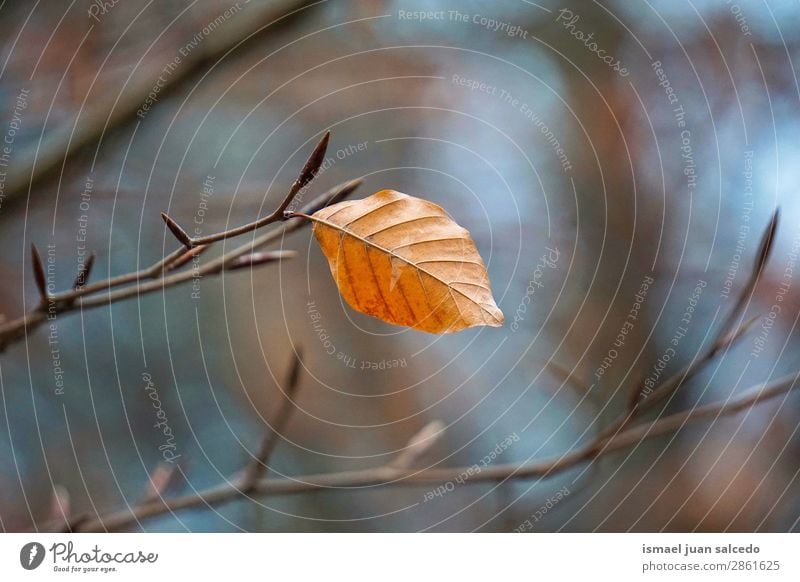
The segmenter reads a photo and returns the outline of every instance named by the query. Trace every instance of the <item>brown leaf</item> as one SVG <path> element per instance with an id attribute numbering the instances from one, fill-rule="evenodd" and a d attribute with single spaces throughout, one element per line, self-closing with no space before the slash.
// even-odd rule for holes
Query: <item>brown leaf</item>
<path id="1" fill-rule="evenodd" d="M 433 333 L 453 332 L 480 325 L 499 327 L 504 321 L 503 315 L 493 299 L 486 269 L 468 231 L 456 224 L 441 207 L 430 202 L 391 190 L 383 190 L 365 199 L 341 202 L 318 211 L 310 219 L 314 221 L 314 232 L 329 262 L 332 274 L 342 295 L 355 310 L 391 323 Z"/>

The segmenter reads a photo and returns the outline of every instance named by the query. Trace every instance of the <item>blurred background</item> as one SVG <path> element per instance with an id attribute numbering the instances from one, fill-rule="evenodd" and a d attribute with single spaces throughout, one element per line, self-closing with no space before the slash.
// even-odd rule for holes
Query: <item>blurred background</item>
<path id="1" fill-rule="evenodd" d="M 426 1 L 74 1 L 0 3 L 1 58 L 0 313 L 10 320 L 38 302 L 29 256 L 32 242 L 43 251 L 58 289 L 69 288 L 87 251 L 98 253 L 92 280 L 144 268 L 177 246 L 158 216 L 163 211 L 206 235 L 271 213 L 323 131 L 333 132 L 324 170 L 303 196 L 306 200 L 347 179 L 366 177 L 357 199 L 387 187 L 435 201 L 471 232 L 487 268 L 506 326 L 436 336 L 394 327 L 355 312 L 342 301 L 309 228 L 275 245 L 300 253 L 292 261 L 233 273 L 61 317 L 0 353 L 0 527 L 7 532 L 36 528 L 53 517 L 53 490 L 68 494 L 73 512 L 96 516 L 138 504 L 166 449 L 180 469 L 169 494 L 190 493 L 225 481 L 251 459 L 281 399 L 280 387 L 296 345 L 303 348 L 303 373 L 295 412 L 269 464 L 271 478 L 377 467 L 391 461 L 412 435 L 434 419 L 444 422 L 446 432 L 418 463 L 419 467 L 471 466 L 509 440 L 492 463 L 519 463 L 550 458 L 590 440 L 623 409 L 632 384 L 680 370 L 708 344 L 751 272 L 760 237 L 776 207 L 782 215 L 773 255 L 746 313 L 769 317 L 680 391 L 667 407 L 670 412 L 721 399 L 799 368 L 797 322 L 800 295 L 793 271 L 800 242 L 798 75 L 800 6 L 788 0 Z M 790 531 L 798 529 L 798 397 L 790 394 L 718 422 L 698 424 L 549 478 L 461 485 L 429 500 L 431 487 L 351 488 L 251 499 L 149 519 L 132 529 L 153 531 L 511 531 L 530 519 L 533 531 Z"/>

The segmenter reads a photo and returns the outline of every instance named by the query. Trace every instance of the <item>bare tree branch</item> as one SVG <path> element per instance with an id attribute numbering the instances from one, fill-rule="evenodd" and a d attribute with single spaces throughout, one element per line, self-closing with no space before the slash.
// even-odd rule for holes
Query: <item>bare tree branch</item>
<path id="1" fill-rule="evenodd" d="M 676 431 L 696 422 L 733 415 L 794 390 L 800 374 L 793 374 L 767 384 L 758 386 L 724 402 L 712 403 L 629 428 L 612 437 L 602 437 L 553 459 L 534 463 L 493 465 L 471 473 L 465 484 L 504 481 L 508 479 L 546 478 L 580 465 L 659 436 Z M 449 482 L 464 476 L 471 467 L 462 467 L 420 470 L 395 466 L 391 463 L 377 468 L 296 477 L 283 479 L 268 478 L 257 481 L 249 493 L 262 496 L 288 495 L 322 490 L 388 486 L 415 486 Z M 189 495 L 142 504 L 132 511 L 125 510 L 96 519 L 85 519 L 74 524 L 72 531 L 114 531 L 127 528 L 142 520 L 193 507 L 216 506 L 244 497 L 245 493 L 233 479 L 225 484 Z"/>
<path id="2" fill-rule="evenodd" d="M 666 380 L 644 398 L 641 385 L 637 384 L 631 394 L 628 407 L 628 417 L 621 426 L 625 425 L 630 419 L 652 408 L 690 379 L 707 363 L 719 353 L 726 350 L 738 341 L 760 318 L 754 317 L 741 324 L 739 322 L 766 265 L 772 249 L 779 218 L 779 210 L 776 209 L 762 236 L 754 265 L 746 283 L 738 295 L 736 303 L 724 320 L 711 345 L 696 358 Z"/>
<path id="3" fill-rule="evenodd" d="M 256 237 L 197 268 L 168 274 L 201 252 L 195 249 L 206 247 L 194 247 L 189 251 L 183 246 L 145 269 L 77 287 L 61 293 L 47 295 L 37 307 L 20 317 L 0 324 L 0 352 L 29 332 L 40 326 L 53 311 L 59 316 L 80 309 L 84 310 L 163 290 L 167 288 L 194 280 L 198 276 L 215 275 L 225 271 L 260 265 L 291 257 L 292 251 L 274 251 L 267 253 L 256 253 L 257 249 L 280 240 L 306 225 L 308 220 L 302 219 L 284 223 L 277 228 Z M 343 183 L 329 190 L 303 207 L 303 211 L 310 214 L 329 204 L 339 201 L 348 196 L 364 182 L 360 178 Z M 37 250 L 32 251 L 35 278 L 41 293 L 47 293 L 43 266 Z M 187 251 L 196 253 L 187 258 Z"/>
<path id="4" fill-rule="evenodd" d="M 283 201 L 270 215 L 247 224 L 204 237 L 193 238 L 171 218 L 164 213 L 160 214 L 170 230 L 185 247 L 190 249 L 200 245 L 206 245 L 253 231 L 275 222 L 289 218 L 283 214 L 301 189 L 315 177 L 324 161 L 330 135 L 328 130 L 316 146 L 307 160 Z"/>

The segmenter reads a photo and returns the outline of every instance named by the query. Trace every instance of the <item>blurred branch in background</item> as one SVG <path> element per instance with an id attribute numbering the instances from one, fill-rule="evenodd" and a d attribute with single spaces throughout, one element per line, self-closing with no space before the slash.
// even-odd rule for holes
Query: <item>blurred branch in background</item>
<path id="1" fill-rule="evenodd" d="M 181 65 L 165 77 L 158 59 L 149 59 L 140 64 L 146 73 L 128 79 L 124 91 L 117 95 L 99 90 L 90 98 L 93 86 L 90 86 L 80 116 L 73 127 L 49 132 L 47 139 L 19 153 L 14 172 L 6 180 L 5 195 L 8 200 L 27 194 L 45 178 L 64 168 L 68 160 L 77 153 L 95 145 L 115 129 L 136 119 L 138 112 L 158 81 L 159 99 L 202 77 L 221 60 L 244 43 L 267 28 L 282 22 L 312 2 L 308 0 L 271 0 L 264 3 L 250 2 L 239 18 L 225 18 L 214 34 L 205 38 L 199 50 L 194 50 L 181 57 Z"/>
<path id="2" fill-rule="evenodd" d="M 419 470 L 407 467 L 427 450 L 443 432 L 442 423 L 435 420 L 410 439 L 403 452 L 392 462 L 372 469 L 295 477 L 290 479 L 264 479 L 251 481 L 253 472 L 245 470 L 242 479 L 234 475 L 223 485 L 185 496 L 168 499 L 161 498 L 143 503 L 131 511 L 124 511 L 93 519 L 85 515 L 67 518 L 44 526 L 43 531 L 69 531 L 74 532 L 115 531 L 127 528 L 145 519 L 185 509 L 216 506 L 252 495 L 285 495 L 323 490 L 385 486 L 413 486 L 446 483 L 456 481 L 471 484 L 537 477 L 542 478 L 550 477 L 588 461 L 592 461 L 616 451 L 640 444 L 645 440 L 680 430 L 693 423 L 709 419 L 713 420 L 732 415 L 789 392 L 797 387 L 798 373 L 746 391 L 738 397 L 698 407 L 635 426 L 610 437 L 601 437 L 586 445 L 552 460 L 538 463 L 496 465 L 476 472 L 476 466 Z M 285 425 L 291 408 L 283 407 L 273 423 L 275 427 Z M 269 453 L 277 442 L 271 429 L 265 442 L 269 444 Z M 256 458 L 257 467 L 263 466 L 261 460 Z"/>

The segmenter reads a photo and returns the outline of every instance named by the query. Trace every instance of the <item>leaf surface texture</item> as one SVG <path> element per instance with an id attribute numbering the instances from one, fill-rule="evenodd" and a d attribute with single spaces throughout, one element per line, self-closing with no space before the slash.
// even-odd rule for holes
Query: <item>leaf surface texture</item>
<path id="1" fill-rule="evenodd" d="M 474 326 L 501 326 L 505 318 L 493 299 L 486 268 L 468 231 L 456 224 L 441 207 L 428 201 L 391 190 L 382 190 L 365 199 L 341 202 L 323 209 L 311 216 L 315 235 L 329 263 L 332 274 L 340 292 L 350 306 L 358 311 L 390 323 L 432 333 L 456 332 Z"/>

